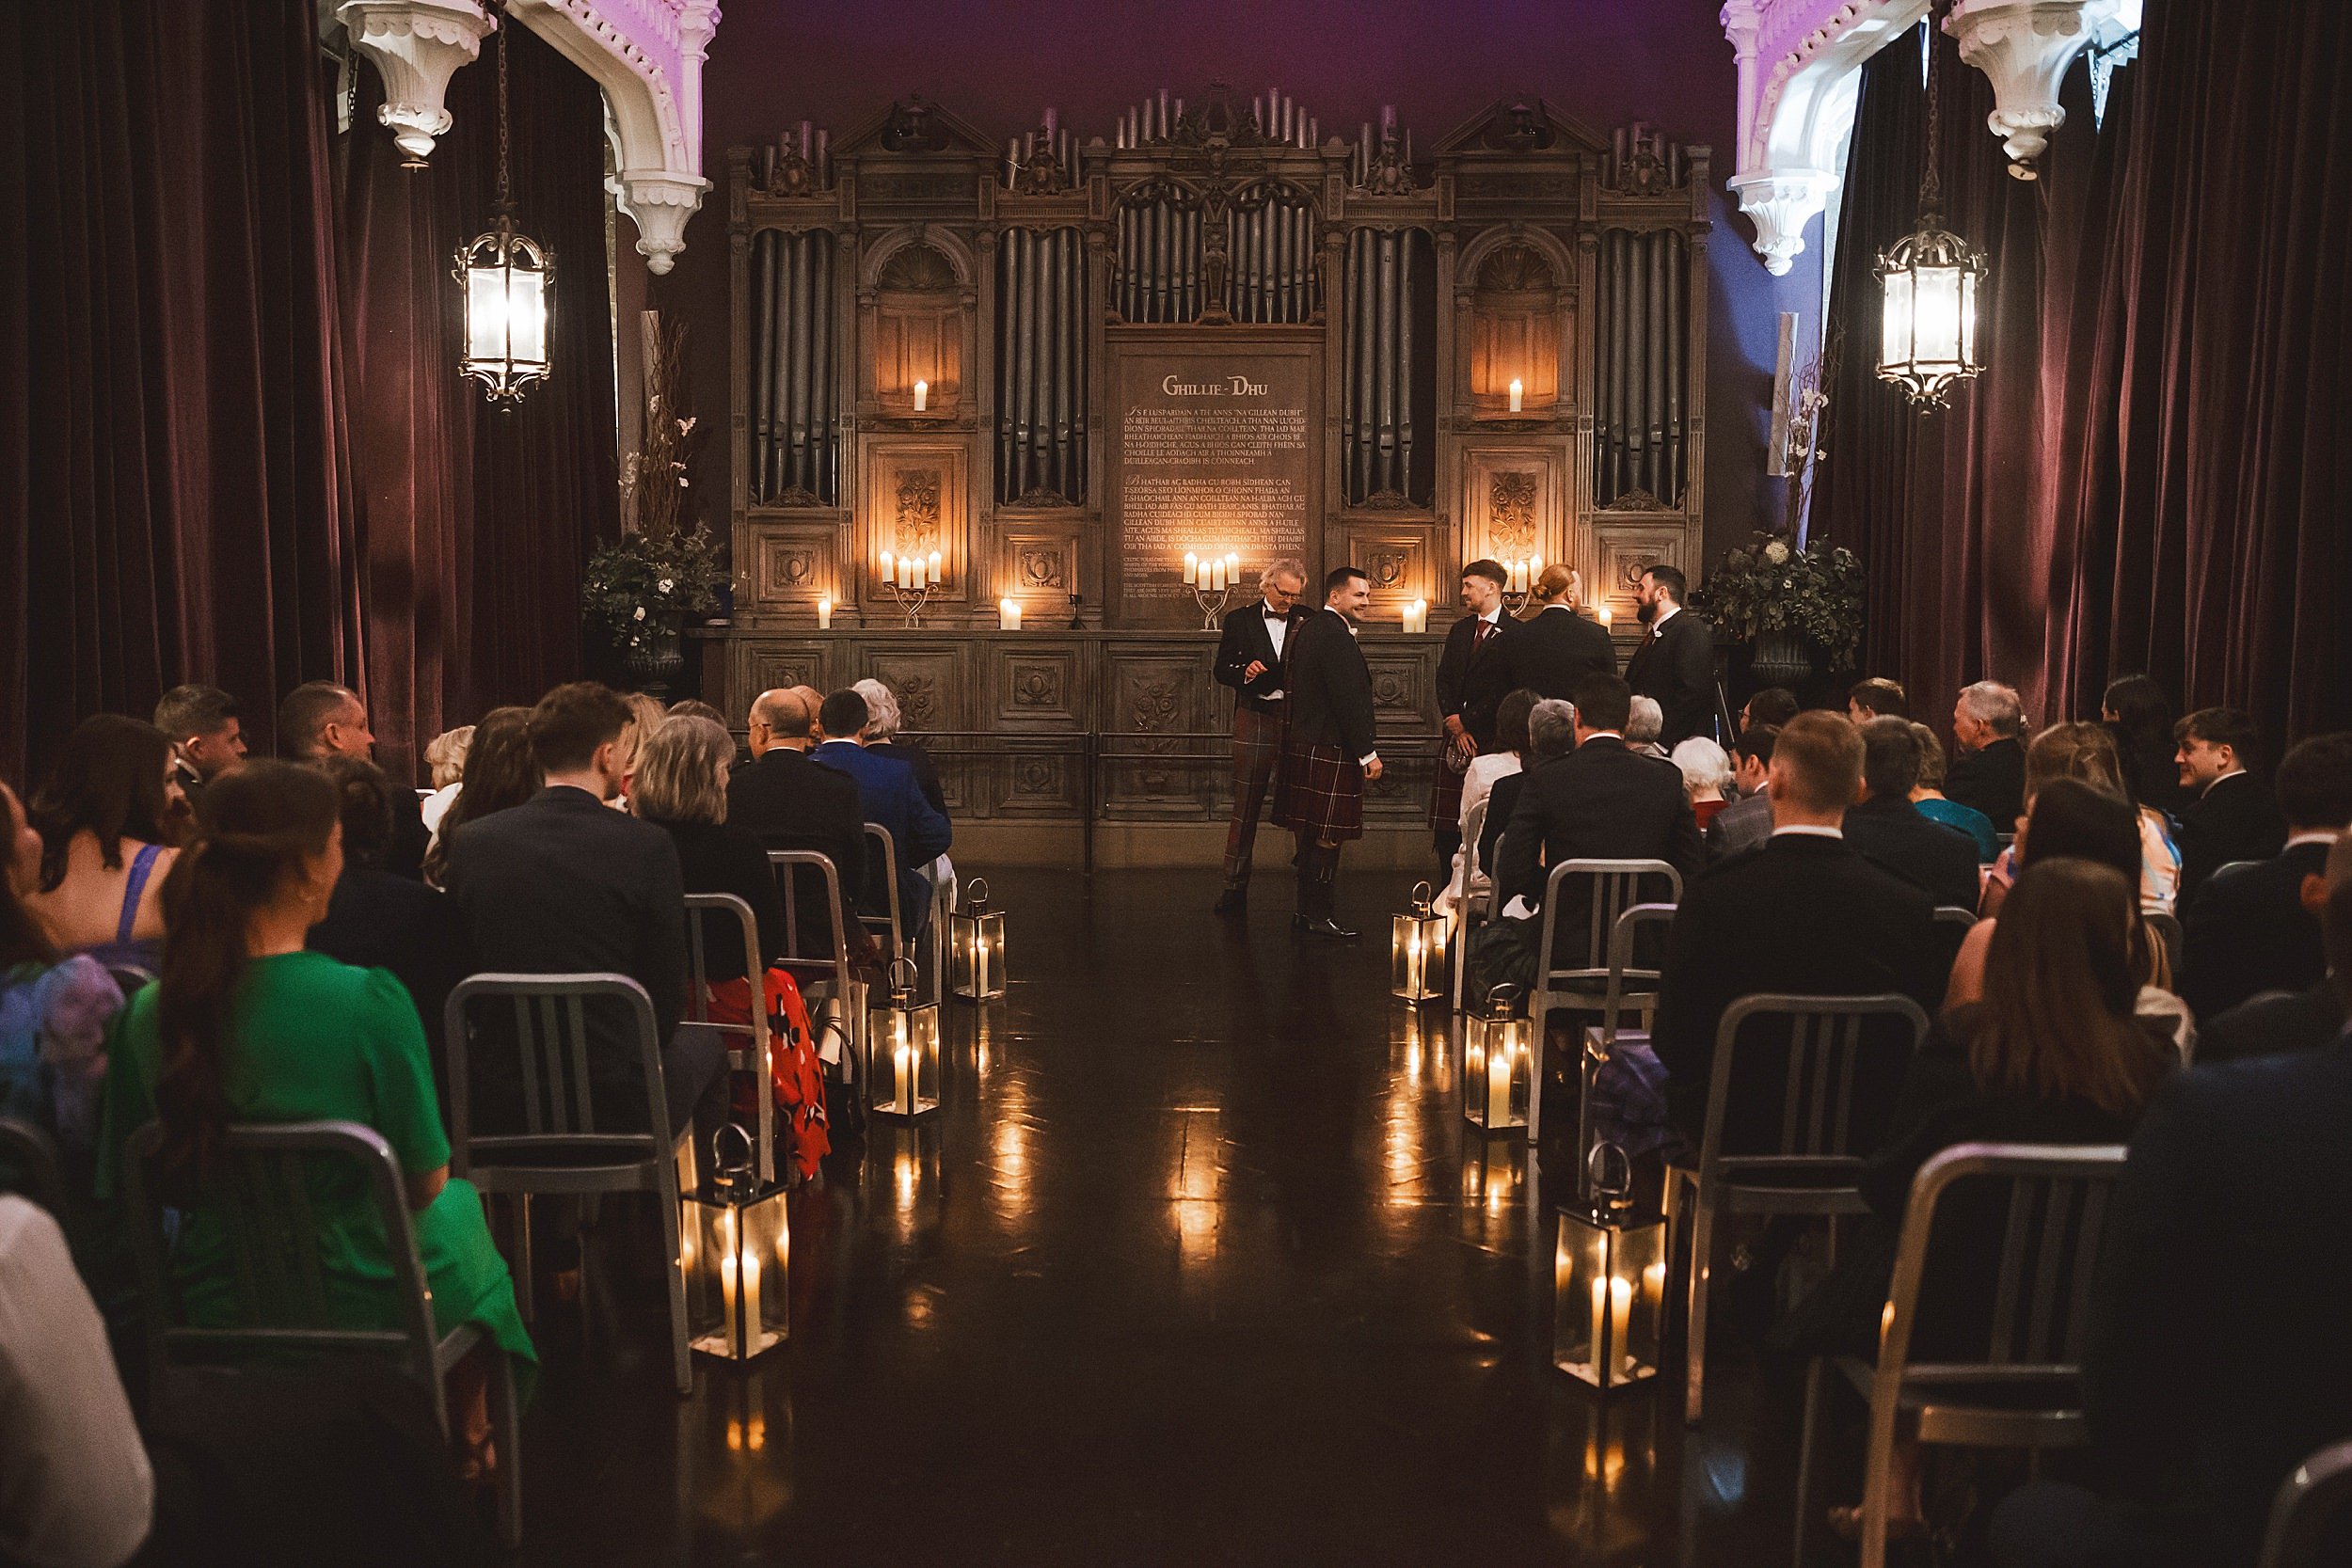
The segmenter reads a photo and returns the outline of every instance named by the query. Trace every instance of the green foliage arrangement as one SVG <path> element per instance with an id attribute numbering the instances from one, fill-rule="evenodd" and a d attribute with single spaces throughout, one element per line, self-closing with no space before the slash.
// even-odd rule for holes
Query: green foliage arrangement
<path id="1" fill-rule="evenodd" d="M 1754 545 L 1730 550 L 1708 569 L 1702 587 L 1692 593 L 1692 606 L 1726 635 L 1748 641 L 1764 632 L 1788 632 L 1807 638 L 1820 647 L 1831 669 L 1849 669 L 1857 656 L 1864 626 L 1864 573 L 1858 558 L 1849 549 L 1822 542 L 1801 548 L 1784 534 L 1758 534 Z"/>
<path id="2" fill-rule="evenodd" d="M 616 648 L 639 648 L 656 631 L 674 632 L 687 619 L 710 613 L 718 605 L 718 589 L 726 579 L 718 539 L 703 527 L 676 531 L 658 540 L 639 531 L 600 546 L 590 558 L 583 573 L 583 609 L 590 624 L 603 632 Z"/>

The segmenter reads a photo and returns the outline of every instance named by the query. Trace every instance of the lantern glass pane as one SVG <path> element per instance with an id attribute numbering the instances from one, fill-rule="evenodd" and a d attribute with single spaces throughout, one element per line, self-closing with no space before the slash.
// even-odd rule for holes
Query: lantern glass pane
<path id="1" fill-rule="evenodd" d="M 958 912 L 950 913 L 950 989 L 957 996 L 974 1000 L 997 998 L 1004 994 L 1006 949 L 1004 916 L 999 911 L 976 914 Z"/>
<path id="2" fill-rule="evenodd" d="M 1555 1259 L 1555 1366 L 1595 1386 L 1616 1386 L 1655 1377 L 1661 1364 L 1666 1281 L 1665 1225 L 1655 1219 L 1627 1224 L 1565 1211 L 1560 1216 Z"/>
<path id="3" fill-rule="evenodd" d="M 1916 305 L 1914 328 L 1916 361 L 1923 370 L 1957 367 L 1961 357 L 1962 329 L 1962 270 L 1953 266 L 1923 266 L 1915 269 Z"/>
<path id="4" fill-rule="evenodd" d="M 507 299 L 513 359 L 532 367 L 543 367 L 548 360 L 546 274 L 534 269 L 509 267 Z"/>
<path id="5" fill-rule="evenodd" d="M 739 1210 L 738 1234 L 740 1249 L 738 1275 L 743 1290 L 744 1356 L 755 1355 L 784 1341 L 788 1336 L 788 1288 L 789 1235 L 786 1193 L 780 1188 Z"/>
<path id="6" fill-rule="evenodd" d="M 1978 275 L 1972 270 L 1961 273 L 1960 304 L 1960 329 L 1961 359 L 1965 370 L 1972 370 L 1979 364 L 1976 336 Z"/>
<path id="7" fill-rule="evenodd" d="M 874 1008 L 868 1015 L 866 1104 L 877 1115 L 914 1117 L 938 1110 L 940 1103 L 939 1015 L 936 1004 L 899 1005 L 894 1001 Z"/>
<path id="8" fill-rule="evenodd" d="M 1889 368 L 1908 365 L 1911 359 L 1913 303 L 1912 275 L 1908 269 L 1889 272 L 1884 277 L 1882 366 Z"/>
<path id="9" fill-rule="evenodd" d="M 744 1360 L 784 1342 L 788 1331 L 788 1216 L 785 1191 L 780 1188 L 743 1203 L 691 1196 L 681 1200 L 680 1268 L 686 1293 L 689 1343 L 693 1350 L 726 1359 Z"/>
<path id="10" fill-rule="evenodd" d="M 508 312 L 504 268 L 493 265 L 469 265 L 467 275 L 467 327 L 469 358 L 479 361 L 503 361 L 507 356 L 508 334 Z"/>
<path id="11" fill-rule="evenodd" d="M 1530 1077 L 1529 1026 L 1525 1019 L 1477 1017 L 1467 1021 L 1462 1092 L 1466 1116 L 1470 1123 L 1487 1132 L 1524 1127 L 1527 1122 Z"/>
<path id="12" fill-rule="evenodd" d="M 1446 994 L 1448 972 L 1446 953 L 1448 917 L 1407 913 L 1392 917 L 1391 992 L 1394 996 L 1416 1002 L 1435 999 Z"/>

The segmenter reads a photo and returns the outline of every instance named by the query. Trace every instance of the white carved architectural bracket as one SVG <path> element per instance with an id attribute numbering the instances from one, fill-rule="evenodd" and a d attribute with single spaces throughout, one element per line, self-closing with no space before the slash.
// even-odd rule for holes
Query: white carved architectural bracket
<path id="1" fill-rule="evenodd" d="M 2034 164 L 2066 117 L 2058 96 L 2065 74 L 2084 49 L 2106 38 L 2137 29 L 2138 7 L 2121 0 L 1958 0 L 1945 26 L 1957 40 L 1962 58 L 1988 74 L 1994 90 L 1996 105 L 1987 120 L 1993 135 L 2001 138 L 2012 163 L 2010 172 L 2023 179 L 2036 178 Z"/>
<path id="2" fill-rule="evenodd" d="M 453 120 L 444 104 L 448 83 L 457 69 L 475 58 L 494 24 L 475 0 L 343 0 L 336 10 L 355 47 L 372 61 L 384 84 L 384 101 L 377 114 L 410 164 L 421 167 Z"/>

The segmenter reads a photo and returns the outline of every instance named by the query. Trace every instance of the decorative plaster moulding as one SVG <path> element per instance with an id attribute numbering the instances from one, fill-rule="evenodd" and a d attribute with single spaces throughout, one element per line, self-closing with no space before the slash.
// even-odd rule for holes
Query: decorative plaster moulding
<path id="1" fill-rule="evenodd" d="M 444 104 L 448 83 L 458 68 L 478 57 L 483 41 L 494 25 L 475 0 L 342 0 L 336 12 L 357 48 L 372 61 L 384 84 L 385 100 L 377 114 L 412 166 L 421 166 L 453 121 Z"/>
<path id="2" fill-rule="evenodd" d="M 2058 97 L 2066 73 L 2084 48 L 2137 30 L 2138 6 L 2121 0 L 1958 0 L 1945 25 L 1957 41 L 1962 58 L 1985 72 L 1994 88 L 1996 104 L 1987 122 L 2012 160 L 2010 172 L 2022 179 L 2036 178 L 2035 163 L 2066 116 Z"/>

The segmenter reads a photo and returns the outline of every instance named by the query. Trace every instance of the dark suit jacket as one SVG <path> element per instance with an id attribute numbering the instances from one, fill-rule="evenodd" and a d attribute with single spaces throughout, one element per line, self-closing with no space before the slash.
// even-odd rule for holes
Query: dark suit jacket
<path id="1" fill-rule="evenodd" d="M 2023 815 L 2025 748 L 2016 738 L 2002 738 L 1981 750 L 1955 756 L 1948 768 L 1943 792 L 1947 800 L 1974 808 L 1991 819 L 1997 833 L 2013 833 L 2018 816 Z"/>
<path id="2" fill-rule="evenodd" d="M 1451 626 L 1435 679 L 1439 721 L 1456 715 L 1482 752 L 1493 750 L 1496 709 L 1514 685 L 1514 650 L 1523 627 L 1504 612 L 1483 644 L 1476 644 L 1477 616 L 1464 616 Z"/>
<path id="3" fill-rule="evenodd" d="M 1843 996 L 1892 993 L 1909 996 L 1931 1016 L 1939 1008 L 1948 969 L 1948 944 L 1936 942 L 1931 895 L 1870 862 L 1842 839 L 1781 833 L 1758 849 L 1716 863 L 1690 883 L 1671 929 L 1653 1043 L 1668 1073 L 1669 1117 L 1695 1146 L 1703 1131 L 1719 1022 L 1727 1007 L 1740 997 L 1765 993 Z M 1769 1136 L 1760 1118 L 1770 1118 L 1779 1106 L 1779 1074 L 1769 1059 L 1757 1065 L 1772 1081 L 1746 1094 L 1735 1084 L 1725 1149 L 1753 1151 Z M 1883 1110 L 1891 1105 L 1900 1068 L 1878 1091 Z M 1741 1105 L 1755 1106 L 1754 1117 L 1736 1114 Z"/>
<path id="4" fill-rule="evenodd" d="M 855 780 L 865 821 L 889 831 L 898 863 L 898 894 L 902 927 L 910 935 L 927 921 L 930 885 L 920 869 L 951 847 L 951 825 L 924 797 L 910 767 L 884 754 L 847 741 L 828 741 L 812 753 L 819 766 L 836 768 Z M 863 907 L 871 916 L 886 914 L 888 907 L 881 847 L 877 843 L 868 853 Z"/>
<path id="5" fill-rule="evenodd" d="M 762 964 L 772 963 L 786 952 L 787 923 L 781 892 L 761 843 L 736 824 L 656 821 L 670 836 L 679 857 L 684 891 L 689 894 L 731 894 L 744 900 L 754 912 Z M 706 914 L 702 919 L 707 979 L 742 979 L 740 938 L 733 919 Z"/>
<path id="6" fill-rule="evenodd" d="M 1773 820 L 1768 797 L 1761 793 L 1726 804 L 1706 829 L 1706 845 L 1710 859 L 1719 859 L 1743 850 L 1760 847 L 1771 836 Z"/>
<path id="7" fill-rule="evenodd" d="M 1677 768 L 1630 751 L 1620 737 L 1596 735 L 1568 754 L 1551 761 L 1525 778 L 1498 850 L 1495 868 L 1502 903 L 1523 896 L 1533 910 L 1542 908 L 1549 867 L 1579 858 L 1665 860 L 1688 879 L 1705 859 L 1702 841 Z M 1562 895 L 1578 902 L 1558 911 L 1557 930 L 1567 933 L 1582 932 L 1588 906 L 1587 891 L 1570 886 Z"/>
<path id="8" fill-rule="evenodd" d="M 949 814 L 937 767 L 920 743 L 896 737 L 890 741 L 868 745 L 866 749 L 874 753 L 906 763 L 912 768 L 924 798 L 942 817 Z"/>
<path id="9" fill-rule="evenodd" d="M 729 776 L 727 823 L 747 832 L 766 850 L 811 850 L 824 854 L 834 865 L 845 902 L 854 910 L 863 896 L 867 854 L 863 829 L 864 817 L 856 783 L 846 774 L 812 762 L 805 753 L 777 746 Z M 819 875 L 810 869 L 796 871 L 792 888 L 804 954 L 828 951 L 833 935 Z"/>
<path id="10" fill-rule="evenodd" d="M 395 784 L 389 790 L 392 814 L 392 833 L 384 855 L 384 869 L 403 879 L 422 882 L 424 862 L 431 837 L 421 819 L 421 803 L 412 787 Z"/>
<path id="11" fill-rule="evenodd" d="M 356 967 L 387 969 L 396 976 L 414 1001 L 435 1060 L 437 1081 L 446 1093 L 446 1075 L 441 1070 L 444 1006 L 451 990 L 472 970 L 457 909 L 443 892 L 388 871 L 347 865 L 335 887 L 326 918 L 308 932 L 307 947 Z"/>
<path id="12" fill-rule="evenodd" d="M 1848 842 L 1867 856 L 1929 893 L 1937 905 L 1975 910 L 1979 900 L 1980 879 L 1975 841 L 1970 835 L 1922 816 L 1907 799 L 1868 800 L 1848 810 L 1843 826 Z"/>
<path id="13" fill-rule="evenodd" d="M 2300 990 L 2324 979 L 2327 968 L 2319 922 L 2303 908 L 2299 895 L 2305 877 L 2323 876 L 2329 847 L 2322 842 L 2296 846 L 2271 858 L 2239 865 L 2211 877 L 2183 905 L 2184 952 L 2179 993 L 2200 1019 L 2214 1016 L 2260 992 Z"/>
<path id="14" fill-rule="evenodd" d="M 1374 698 L 1369 670 L 1346 617 L 1327 607 L 1294 630 L 1287 653 L 1292 746 L 1300 748 L 1316 746 L 1335 748 L 1352 761 L 1373 753 L 1376 748 Z"/>
<path id="15" fill-rule="evenodd" d="M 2093 1461 L 2153 1536 L 2169 1543 L 2184 1563 L 2251 1562 L 2275 1490 L 2297 1463 L 2318 1448 L 2352 1436 L 2352 1337 L 2344 1333 L 2344 1307 L 2352 1290 L 2352 1039 L 2313 1051 L 2190 1069 L 2160 1089 L 2131 1144 L 2130 1161 L 2109 1208 L 2084 1359 L 2084 1395 Z"/>
<path id="16" fill-rule="evenodd" d="M 686 963 L 682 877 L 676 849 L 661 829 L 608 807 L 581 789 L 554 785 L 522 804 L 463 825 L 451 837 L 443 882 L 461 917 L 476 966 L 483 972 L 538 974 L 615 972 L 636 980 L 651 998 L 660 1042 L 667 1044 L 681 1019 Z M 597 1093 L 599 1125 L 640 1126 L 644 1120 L 638 1046 L 619 1011 L 595 1006 L 588 1012 L 590 1074 Z M 501 1079 L 517 1069 L 511 1046 L 493 1053 Z M 505 1120 L 485 1105 L 494 1126 Z"/>
<path id="17" fill-rule="evenodd" d="M 1277 716 L 1284 712 L 1287 699 L 1276 696 L 1284 689 L 1283 657 L 1275 648 L 1266 627 L 1264 600 L 1259 599 L 1229 612 L 1223 620 L 1220 641 L 1213 669 L 1214 679 L 1236 691 L 1236 705 Z M 1286 616 L 1285 643 L 1313 612 L 1295 603 Z M 1251 662 L 1262 662 L 1267 667 L 1253 680 L 1245 681 L 1244 673 Z"/>
<path id="18" fill-rule="evenodd" d="M 1660 703 L 1665 720 L 1659 743 L 1668 751 L 1684 739 L 1713 735 L 1715 701 L 1713 631 L 1709 626 L 1688 609 L 1677 611 L 1654 636 L 1646 638 L 1627 667 L 1626 676 L 1635 694 L 1649 696 Z"/>
<path id="19" fill-rule="evenodd" d="M 1572 700 L 1575 685 L 1589 674 L 1615 674 L 1617 666 L 1613 642 L 1608 630 L 1565 606 L 1546 609 L 1520 626 L 1509 643 L 1511 669 L 1510 689 L 1526 688 L 1548 699 Z"/>
<path id="20" fill-rule="evenodd" d="M 2176 841 L 2182 856 L 2181 892 L 2185 898 L 2193 895 L 2219 867 L 2235 862 L 2266 860 L 2281 852 L 2289 829 L 2269 787 L 2242 772 L 2216 781 L 2182 816 Z"/>
<path id="21" fill-rule="evenodd" d="M 2324 980 L 2303 990 L 2256 995 L 2211 1018 L 2201 1018 L 2195 1048 L 2195 1061 L 2201 1065 L 2316 1049 L 2332 1041 L 2344 1030 L 2346 1021 L 2343 1005 L 2330 982 Z"/>

